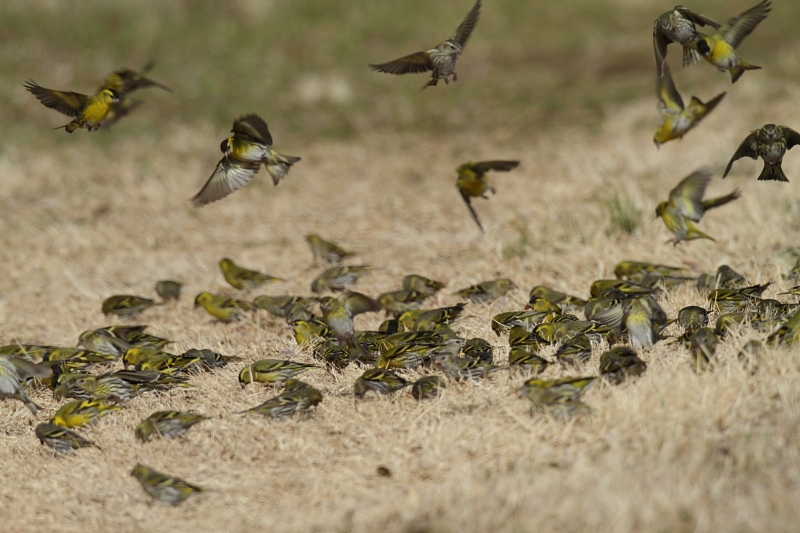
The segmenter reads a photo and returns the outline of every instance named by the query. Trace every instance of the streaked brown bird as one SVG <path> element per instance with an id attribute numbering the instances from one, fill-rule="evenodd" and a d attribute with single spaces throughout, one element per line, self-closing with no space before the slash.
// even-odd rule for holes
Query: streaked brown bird
<path id="1" fill-rule="evenodd" d="M 771 180 L 785 182 L 789 181 L 782 169 L 781 163 L 786 152 L 800 143 L 800 133 L 790 128 L 773 124 L 768 124 L 750 133 L 739 146 L 728 164 L 723 175 L 723 179 L 727 176 L 734 162 L 743 157 L 749 157 L 756 160 L 760 157 L 764 162 L 764 167 L 757 180 Z"/>
<path id="2" fill-rule="evenodd" d="M 655 20 L 653 32 L 653 43 L 658 75 L 663 76 L 663 67 L 666 61 L 667 47 L 669 43 L 678 43 L 683 45 L 683 67 L 696 63 L 700 58 L 699 52 L 688 45 L 702 36 L 697 32 L 696 26 L 709 26 L 715 29 L 719 29 L 719 24 L 704 16 L 679 5 L 669 11 L 664 13 Z"/>

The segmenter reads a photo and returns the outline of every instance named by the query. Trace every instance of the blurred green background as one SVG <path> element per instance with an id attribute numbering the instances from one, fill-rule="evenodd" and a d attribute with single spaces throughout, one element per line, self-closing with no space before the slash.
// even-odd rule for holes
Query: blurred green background
<path id="1" fill-rule="evenodd" d="M 58 126 L 69 120 L 41 106 L 21 85 L 28 78 L 48 88 L 93 92 L 105 76 L 118 67 L 140 68 L 152 59 L 157 63 L 150 76 L 174 89 L 171 95 L 152 89 L 135 96 L 147 104 L 115 128 L 136 132 L 162 129 L 163 124 L 209 125 L 226 133 L 233 118 L 247 112 L 258 112 L 269 122 L 278 146 L 316 138 L 351 139 L 386 131 L 440 135 L 467 130 L 497 135 L 498 139 L 545 133 L 560 124 L 593 127 L 624 102 L 654 94 L 652 24 L 658 14 L 672 8 L 674 0 L 572 0 L 560 2 L 525 0 L 485 0 L 481 19 L 459 63 L 459 82 L 420 91 L 428 75 L 390 76 L 369 71 L 368 62 L 382 62 L 432 46 L 448 37 L 471 7 L 472 0 L 236 0 L 225 1 L 173 0 L 76 1 L 4 0 L 0 5 L 0 35 L 4 44 L 0 52 L 0 115 L 3 142 L 30 139 L 29 131 Z M 744 59 L 770 70 L 751 75 L 800 81 L 800 73 L 793 70 L 800 47 L 800 1 L 776 0 L 771 15 L 741 46 Z M 676 70 L 676 82 L 685 99 L 696 90 L 701 97 L 731 88 L 728 77 L 703 64 L 691 69 Z M 754 0 L 700 0 L 688 6 L 722 23 L 753 4 Z M 669 56 L 675 66 L 681 53 L 671 47 Z M 61 132 L 52 136 L 60 143 L 72 141 Z M 782 61 L 790 53 L 795 61 Z M 787 90 L 782 82 L 774 90 Z"/>

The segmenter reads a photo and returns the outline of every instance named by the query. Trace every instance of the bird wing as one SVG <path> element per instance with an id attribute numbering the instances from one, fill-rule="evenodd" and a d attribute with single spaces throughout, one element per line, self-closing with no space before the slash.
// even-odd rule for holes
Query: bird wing
<path id="1" fill-rule="evenodd" d="M 483 228 L 479 220 L 478 216 L 476 212 L 471 204 L 471 202 L 469 194 L 459 188 L 459 191 L 462 197 L 472 216 L 479 228 L 482 233 L 485 233 Z"/>
<path id="2" fill-rule="evenodd" d="M 353 291 L 346 291 L 338 297 L 348 311 L 351 317 L 367 312 L 376 312 L 382 310 L 383 308 L 379 302 L 361 293 Z"/>
<path id="3" fill-rule="evenodd" d="M 800 133 L 792 129 L 785 126 L 779 126 L 783 132 L 786 143 L 786 151 L 797 145 L 800 145 Z"/>
<path id="4" fill-rule="evenodd" d="M 258 171 L 260 165 L 244 162 L 229 158 L 223 158 L 219 163 L 203 187 L 191 200 L 194 207 L 199 207 L 218 200 L 240 189 L 249 183 Z"/>
<path id="5" fill-rule="evenodd" d="M 476 168 L 483 171 L 491 170 L 502 171 L 506 172 L 511 170 L 515 168 L 519 165 L 519 161 L 494 160 L 492 161 L 488 161 L 478 162 L 473 165 Z"/>
<path id="6" fill-rule="evenodd" d="M 735 49 L 746 36 L 750 34 L 757 25 L 766 18 L 771 9 L 771 0 L 762 0 L 760 3 L 728 21 L 728 23 L 720 29 L 723 39 Z"/>
<path id="7" fill-rule="evenodd" d="M 370 68 L 380 72 L 392 74 L 419 73 L 429 71 L 433 69 L 433 65 L 430 54 L 426 51 L 422 51 L 402 57 L 398 59 L 382 64 L 369 64 Z"/>
<path id="8" fill-rule="evenodd" d="M 36 97 L 41 103 L 47 107 L 58 111 L 65 115 L 72 117 L 78 116 L 82 107 L 90 97 L 86 95 L 68 91 L 60 91 L 44 88 L 34 82 L 29 80 L 23 86 Z"/>
<path id="9" fill-rule="evenodd" d="M 710 26 L 718 30 L 721 26 L 720 24 L 702 15 L 686 8 L 682 6 L 680 6 L 675 9 L 681 13 L 684 17 L 692 22 L 697 25 L 702 27 L 706 26 Z"/>
<path id="10" fill-rule="evenodd" d="M 661 28 L 657 19 L 654 24 L 653 37 L 653 44 L 654 52 L 657 68 L 658 76 L 661 77 L 664 75 L 664 69 L 666 66 L 667 47 L 670 41 Z"/>
<path id="11" fill-rule="evenodd" d="M 735 161 L 743 157 L 749 157 L 756 160 L 758 157 L 757 147 L 759 130 L 755 130 L 749 134 L 739 146 L 729 162 L 723 174 L 722 179 L 726 177 Z"/>
<path id="12" fill-rule="evenodd" d="M 450 39 L 459 44 L 462 49 L 462 51 L 477 23 L 480 14 L 481 4 L 481 0 L 476 0 L 476 1 L 472 8 L 458 27 Z"/>
<path id="13" fill-rule="evenodd" d="M 657 77 L 657 95 L 659 99 L 661 111 L 668 110 L 676 112 L 681 112 L 684 108 L 684 104 L 681 96 L 675 86 L 668 64 L 664 63 L 663 66 L 662 76 Z"/>
<path id="14" fill-rule="evenodd" d="M 679 214 L 694 221 L 699 221 L 702 216 L 704 211 L 702 201 L 705 191 L 711 179 L 711 171 L 709 167 L 704 166 L 683 179 L 670 193 L 670 203 L 676 207 Z"/>
<path id="15" fill-rule="evenodd" d="M 261 142 L 268 145 L 272 145 L 273 141 L 266 122 L 255 114 L 250 114 L 242 117 L 236 120 L 231 131 L 236 134 L 248 136 Z"/>

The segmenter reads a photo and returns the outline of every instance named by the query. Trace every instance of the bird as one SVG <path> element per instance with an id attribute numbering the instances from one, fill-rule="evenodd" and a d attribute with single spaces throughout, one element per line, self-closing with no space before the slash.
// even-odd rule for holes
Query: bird
<path id="1" fill-rule="evenodd" d="M 590 359 L 592 352 L 591 342 L 588 336 L 584 333 L 580 333 L 567 340 L 557 349 L 555 355 L 556 359 L 560 362 L 572 365 L 577 365 L 586 363 Z"/>
<path id="2" fill-rule="evenodd" d="M 244 313 L 253 310 L 253 305 L 246 301 L 232 298 L 225 296 L 204 292 L 197 295 L 195 299 L 195 307 L 201 306 L 210 314 L 216 318 L 224 322 L 230 322 L 239 319 Z"/>
<path id="3" fill-rule="evenodd" d="M 520 396 L 528 398 L 535 409 L 550 412 L 560 418 L 570 414 L 588 409 L 588 407 L 580 401 L 580 397 L 596 382 L 597 377 L 579 377 L 575 378 L 564 378 L 555 380 L 545 381 L 535 378 L 527 380 L 522 386 L 519 391 Z"/>
<path id="4" fill-rule="evenodd" d="M 762 128 L 752 131 L 739 146 L 724 171 L 723 178 L 726 178 L 734 162 L 743 157 L 749 157 L 756 160 L 760 157 L 764 160 L 764 167 L 757 180 L 769 180 L 785 182 L 789 181 L 782 169 L 781 163 L 786 152 L 800 143 L 800 133 L 786 126 L 781 126 L 773 124 L 766 124 Z"/>
<path id="5" fill-rule="evenodd" d="M 273 141 L 266 122 L 257 115 L 251 114 L 235 119 L 231 132 L 235 134 L 221 142 L 220 149 L 224 155 L 207 181 L 201 189 L 191 200 L 193 207 L 199 207 L 223 198 L 247 185 L 259 170 L 263 162 L 276 186 L 281 182 L 294 164 L 300 161 L 300 157 L 284 156 L 279 154 L 271 148 Z"/>
<path id="6" fill-rule="evenodd" d="M 89 350 L 99 353 L 118 357 L 122 357 L 127 350 L 131 348 L 131 344 L 127 341 L 119 338 L 103 329 L 85 331 L 79 335 L 78 347 L 82 346 Z"/>
<path id="7" fill-rule="evenodd" d="M 64 454 L 74 453 L 78 449 L 89 447 L 100 449 L 96 444 L 84 438 L 79 435 L 60 426 L 50 423 L 41 423 L 36 426 L 35 433 L 42 444 L 54 449 L 57 453 Z"/>
<path id="8" fill-rule="evenodd" d="M 310 298 L 286 295 L 287 296 L 269 296 L 263 295 L 257 297 L 253 300 L 253 304 L 256 308 L 267 310 L 270 314 L 274 316 L 287 318 L 293 316 L 290 312 L 295 305 L 300 306 L 296 309 L 306 309 L 318 301 L 316 298 Z M 312 317 L 309 313 L 308 318 Z"/>
<path id="9" fill-rule="evenodd" d="M 446 380 L 442 377 L 438 375 L 432 375 L 421 377 L 412 384 L 412 395 L 416 400 L 431 399 L 439 396 L 443 389 L 446 388 Z"/>
<path id="10" fill-rule="evenodd" d="M 417 293 L 422 294 L 433 295 L 446 286 L 444 283 L 419 275 L 411 274 L 404 277 L 402 281 L 402 286 L 404 290 L 417 292 Z"/>
<path id="11" fill-rule="evenodd" d="M 606 379 L 609 383 L 616 385 L 622 382 L 629 377 L 638 376 L 642 374 L 646 369 L 647 365 L 644 361 L 640 359 L 634 350 L 626 346 L 620 346 L 603 353 L 600 357 L 600 363 L 599 370 L 602 377 Z"/>
<path id="12" fill-rule="evenodd" d="M 21 383 L 29 377 L 44 378 L 50 377 L 52 373 L 51 369 L 41 365 L 33 363 L 13 355 L 0 355 L 0 398 L 12 398 L 22 401 L 31 412 L 35 416 L 41 408 L 33 402 L 21 387 Z"/>
<path id="13" fill-rule="evenodd" d="M 280 278 L 274 277 L 263 273 L 238 266 L 234 261 L 229 258 L 222 258 L 219 263 L 220 268 L 226 281 L 233 287 L 247 292 L 269 282 L 273 282 L 284 281 Z"/>
<path id="14" fill-rule="evenodd" d="M 458 318 L 465 308 L 465 304 L 461 303 L 452 306 L 423 311 L 416 319 L 413 326 L 413 331 L 433 331 L 436 325 L 449 322 Z"/>
<path id="15" fill-rule="evenodd" d="M 406 386 L 410 385 L 410 383 L 390 370 L 376 368 L 372 368 L 365 371 L 354 383 L 353 389 L 354 393 L 357 398 L 363 398 L 367 392 L 372 391 L 381 394 L 390 394 Z"/>
<path id="16" fill-rule="evenodd" d="M 323 398 L 320 391 L 304 383 L 297 380 L 289 380 L 286 387 L 282 393 L 253 408 L 247 410 L 240 414 L 253 412 L 274 418 L 284 420 L 298 413 L 303 414 L 310 408 L 315 406 L 321 402 Z M 289 381 L 296 382 L 289 386 Z"/>
<path id="17" fill-rule="evenodd" d="M 688 306 L 681 309 L 678 313 L 678 322 L 687 333 L 708 325 L 708 313 L 704 308 L 697 306 Z"/>
<path id="18" fill-rule="evenodd" d="M 527 372 L 531 372 L 536 375 L 540 375 L 544 370 L 552 364 L 545 359 L 529 351 L 519 347 L 512 347 L 509 353 L 509 361 L 508 359 L 509 368 L 516 367 L 521 368 Z"/>
<path id="19" fill-rule="evenodd" d="M 708 18 L 679 5 L 672 10 L 664 13 L 655 20 L 653 32 L 653 43 L 658 75 L 663 76 L 663 68 L 666 64 L 667 46 L 671 43 L 678 43 L 683 45 L 683 67 L 696 63 L 700 57 L 698 51 L 689 45 L 701 37 L 696 29 L 696 25 L 702 27 L 709 26 L 716 30 L 720 28 L 719 24 Z"/>
<path id="20" fill-rule="evenodd" d="M 148 442 L 152 436 L 165 438 L 169 438 L 182 435 L 188 431 L 192 426 L 210 418 L 205 416 L 188 412 L 174 411 L 168 410 L 155 412 L 137 425 L 135 429 L 135 435 L 138 440 L 142 442 Z"/>
<path id="21" fill-rule="evenodd" d="M 359 354 L 361 350 L 354 337 L 355 329 L 353 319 L 356 315 L 368 312 L 376 312 L 382 310 L 381 304 L 375 300 L 361 293 L 350 291 L 344 291 L 337 298 L 325 297 L 320 300 L 320 308 L 323 314 L 323 319 L 338 340 L 352 350 L 354 354 Z"/>
<path id="22" fill-rule="evenodd" d="M 320 261 L 328 264 L 335 265 L 339 263 L 343 259 L 355 255 L 353 252 L 348 252 L 336 244 L 326 240 L 315 234 L 308 234 L 305 238 L 311 248 L 312 253 L 314 257 L 315 262 Z"/>
<path id="23" fill-rule="evenodd" d="M 104 126 L 108 127 L 116 122 L 139 106 L 140 102 L 129 99 L 128 94 L 140 89 L 152 87 L 157 87 L 168 92 L 172 92 L 169 88 L 162 84 L 150 79 L 144 76 L 156 65 L 152 60 L 139 72 L 126 68 L 122 68 L 115 71 L 106 77 L 99 89 L 99 91 L 106 89 L 116 91 L 120 94 L 119 103 L 111 109 L 104 122 Z"/>
<path id="24" fill-rule="evenodd" d="M 723 92 L 706 103 L 693 96 L 688 106 L 685 106 L 683 100 L 674 83 L 668 65 L 664 63 L 663 70 L 663 75 L 657 77 L 657 95 L 659 100 L 658 107 L 662 117 L 662 123 L 657 129 L 653 138 L 656 148 L 671 140 L 681 138 L 693 128 L 710 112 L 715 108 L 727 93 Z"/>
<path id="25" fill-rule="evenodd" d="M 187 482 L 181 479 L 169 476 L 158 472 L 147 466 L 140 463 L 135 466 L 130 474 L 137 479 L 146 493 L 151 497 L 161 503 L 176 506 L 195 494 L 203 493 L 205 489 Z"/>
<path id="26" fill-rule="evenodd" d="M 711 179 L 711 170 L 707 167 L 703 167 L 684 178 L 669 194 L 669 200 L 665 202 L 660 202 L 656 208 L 656 217 L 661 217 L 665 225 L 677 237 L 672 241 L 676 246 L 680 241 L 704 238 L 714 241 L 713 238 L 696 228 L 693 223 L 701 219 L 706 210 L 724 205 L 742 196 L 738 189 L 723 197 L 707 200 L 703 200 L 704 193 Z"/>
<path id="27" fill-rule="evenodd" d="M 136 316 L 148 308 L 159 304 L 150 299 L 132 295 L 115 295 L 104 299 L 101 309 L 104 315 L 112 314 L 120 316 Z"/>
<path id="28" fill-rule="evenodd" d="M 571 296 L 565 293 L 553 290 L 548 287 L 541 285 L 532 288 L 529 294 L 530 303 L 533 305 L 536 299 L 542 299 L 554 304 L 562 304 L 582 308 L 586 305 L 586 300 Z"/>
<path id="29" fill-rule="evenodd" d="M 323 320 L 316 318 L 312 318 L 309 320 L 293 320 L 291 324 L 297 344 L 302 345 L 313 341 L 318 338 L 329 338 L 334 336 L 327 324 Z"/>
<path id="30" fill-rule="evenodd" d="M 477 214 L 471 203 L 471 198 L 478 197 L 489 199 L 485 194 L 489 191 L 496 195 L 496 190 L 489 182 L 487 174 L 490 170 L 508 172 L 515 168 L 519 165 L 519 161 L 507 160 L 491 160 L 493 161 L 472 162 L 464 163 L 457 168 L 457 175 L 456 186 L 477 225 L 482 233 L 484 231 Z"/>
<path id="31" fill-rule="evenodd" d="M 492 301 L 502 297 L 511 289 L 516 287 L 512 280 L 503 278 L 495 280 L 487 281 L 456 291 L 457 295 L 470 298 L 474 303 L 483 303 Z"/>
<path id="32" fill-rule="evenodd" d="M 642 272 L 653 274 L 664 277 L 678 277 L 686 275 L 686 270 L 680 267 L 675 267 L 645 262 L 631 261 L 623 261 L 616 265 L 614 272 L 615 276 L 619 279 L 628 279 L 633 275 Z"/>
<path id="33" fill-rule="evenodd" d="M 238 379 L 243 386 L 247 384 L 256 382 L 273 384 L 278 383 L 282 383 L 310 369 L 319 368 L 318 366 L 283 360 L 268 359 L 264 359 L 255 362 L 247 366 L 240 371 Z"/>
<path id="34" fill-rule="evenodd" d="M 690 45 L 697 49 L 704 59 L 722 71 L 729 70 L 732 83 L 736 82 L 746 70 L 756 70 L 762 68 L 741 61 L 737 55 L 736 48 L 741 44 L 742 40 L 754 30 L 757 25 L 765 19 L 771 10 L 771 0 L 763 0 L 756 5 L 729 20 L 725 25 L 717 29 L 715 33 L 709 36 L 703 36 Z"/>
<path id="35" fill-rule="evenodd" d="M 171 280 L 162 280 L 157 282 L 156 287 L 155 285 L 156 292 L 163 301 L 175 300 L 179 300 L 183 283 Z"/>
<path id="36" fill-rule="evenodd" d="M 458 57 L 462 52 L 478 21 L 481 7 L 481 0 L 477 0 L 472 8 L 450 38 L 431 49 L 414 53 L 386 63 L 378 64 L 368 64 L 371 69 L 380 72 L 398 75 L 408 73 L 420 73 L 432 70 L 431 78 L 422 89 L 436 85 L 441 78 L 448 85 L 450 75 L 454 82 L 458 80 L 455 68 Z"/>
<path id="37" fill-rule="evenodd" d="M 379 295 L 376 299 L 387 313 L 398 315 L 405 311 L 419 309 L 423 303 L 430 295 L 425 293 L 420 293 L 413 291 L 403 289 L 403 290 L 388 292 Z"/>
<path id="38" fill-rule="evenodd" d="M 120 93 L 113 89 L 103 89 L 94 95 L 86 95 L 69 91 L 61 91 L 44 88 L 29 80 L 23 86 L 36 97 L 42 104 L 63 114 L 75 118 L 69 123 L 54 129 L 64 128 L 67 132 L 71 133 L 80 128 L 84 128 L 91 132 L 101 127 L 110 111 L 120 100 Z"/>
<path id="39" fill-rule="evenodd" d="M 345 290 L 362 276 L 374 270 L 371 266 L 340 266 L 338 267 L 332 267 L 322 272 L 311 284 L 311 291 L 315 293 L 327 289 L 333 291 L 338 291 Z"/>
<path id="40" fill-rule="evenodd" d="M 50 422 L 56 425 L 71 428 L 80 427 L 95 423 L 98 419 L 112 411 L 122 409 L 123 406 L 107 404 L 99 400 L 75 400 L 65 404 L 58 409 L 51 419 Z"/>
<path id="41" fill-rule="evenodd" d="M 467 358 L 479 359 L 484 362 L 492 363 L 494 359 L 494 351 L 493 347 L 489 342 L 482 338 L 475 337 L 467 340 L 463 345 L 460 355 Z"/>

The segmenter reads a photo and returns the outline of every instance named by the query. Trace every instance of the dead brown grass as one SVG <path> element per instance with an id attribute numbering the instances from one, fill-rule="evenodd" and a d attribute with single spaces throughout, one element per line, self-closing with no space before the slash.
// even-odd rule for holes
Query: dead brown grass
<path id="1" fill-rule="evenodd" d="M 230 198 L 194 212 L 186 201 L 201 185 L 218 158 L 217 145 L 224 131 L 171 122 L 146 139 L 78 134 L 54 144 L 55 131 L 9 143 L 0 154 L 0 340 L 73 346 L 80 331 L 113 323 L 99 313 L 102 299 L 114 293 L 152 294 L 156 280 L 172 277 L 186 282 L 182 301 L 143 314 L 153 333 L 174 339 L 173 351 L 205 347 L 252 361 L 271 356 L 313 361 L 308 349 L 298 349 L 285 326 L 261 313 L 255 321 L 225 326 L 191 305 L 201 290 L 226 291 L 216 263 L 223 256 L 288 280 L 255 294 L 305 293 L 316 272 L 302 236 L 313 231 L 358 251 L 357 262 L 382 267 L 355 286 L 369 295 L 397 288 L 403 274 L 418 272 L 449 283 L 436 305 L 456 303 L 452 290 L 494 277 L 511 277 L 522 289 L 494 306 L 468 305 L 469 318 L 455 326 L 462 335 L 489 338 L 504 360 L 504 341 L 488 328 L 491 315 L 524 306 L 528 288 L 541 283 L 584 296 L 592 280 L 610 276 L 617 261 L 638 260 L 687 265 L 709 273 L 725 262 L 754 282 L 774 281 L 769 297 L 789 287 L 782 277 L 794 263 L 800 219 L 800 163 L 795 152 L 786 157 L 787 184 L 754 182 L 757 163 L 740 161 L 729 180 L 711 182 L 710 196 L 740 187 L 744 196 L 734 204 L 709 213 L 700 226 L 719 241 L 670 246 L 666 229 L 651 217 L 655 205 L 680 178 L 706 163 L 718 174 L 747 131 L 772 121 L 800 128 L 800 103 L 770 84 L 765 72 L 747 74 L 695 132 L 656 151 L 650 140 L 658 118 L 652 97 L 604 109 L 605 121 L 595 130 L 565 124 L 533 138 L 518 138 L 506 130 L 457 132 L 447 138 L 382 133 L 345 142 L 284 143 L 275 130 L 277 148 L 303 158 L 280 187 L 269 186 L 264 175 Z M 800 515 L 798 432 L 800 418 L 800 353 L 774 348 L 755 372 L 738 364 L 736 352 L 755 332 L 742 328 L 721 345 L 717 370 L 695 375 L 684 349 L 662 343 L 642 354 L 650 368 L 640 380 L 614 388 L 597 386 L 584 397 L 594 413 L 567 422 L 529 413 L 529 404 L 515 395 L 523 377 L 501 373 L 482 383 L 451 385 L 442 399 L 419 404 L 406 394 L 354 404 L 350 387 L 362 370 L 354 365 L 335 375 L 313 370 L 303 377 L 322 391 L 325 399 L 311 419 L 280 422 L 233 413 L 259 403 L 272 393 L 256 386 L 241 390 L 235 379 L 240 365 L 192 378 L 192 389 L 140 397 L 83 433 L 103 447 L 60 459 L 38 444 L 32 428 L 58 409 L 47 391 L 36 391 L 33 398 L 46 409 L 34 420 L 19 402 L 0 402 L 3 531 L 665 531 L 794 531 Z M 521 158 L 520 170 L 497 177 L 498 195 L 476 206 L 488 233 L 481 237 L 454 189 L 454 168 L 466 159 Z M 128 472 L 140 461 L 213 490 L 177 508 L 154 507 Z M 154 410 L 187 408 L 214 417 L 191 430 L 184 439 L 139 444 L 132 435 L 135 425 Z M 632 236 L 615 231 L 601 200 L 622 191 L 645 215 Z M 671 317 L 684 305 L 705 303 L 701 294 L 686 286 L 667 295 L 662 304 Z M 798 68 L 797 51 L 780 55 L 785 69 Z M 377 327 L 378 316 L 361 316 L 358 327 Z M 598 350 L 590 364 L 572 374 L 596 373 Z M 566 375 L 564 369 L 552 368 L 545 377 Z M 378 476 L 378 466 L 388 467 L 392 477 Z"/>

